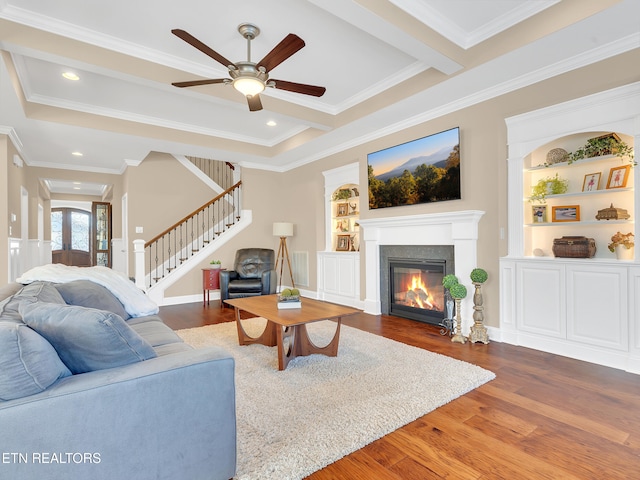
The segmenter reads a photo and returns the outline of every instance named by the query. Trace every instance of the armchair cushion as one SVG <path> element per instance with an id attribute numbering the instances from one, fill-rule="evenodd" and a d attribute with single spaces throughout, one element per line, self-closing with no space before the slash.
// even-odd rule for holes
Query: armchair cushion
<path id="1" fill-rule="evenodd" d="M 260 279 L 263 272 L 274 269 L 275 265 L 274 251 L 270 249 L 254 248 L 240 249 L 236 253 L 234 268 L 240 278 L 245 279 L 251 278 L 256 279 Z"/>
<path id="2" fill-rule="evenodd" d="M 26 303 L 20 304 L 20 311 L 26 324 L 40 334 L 52 344 L 67 367 L 75 374 L 126 365 L 156 357 L 156 353 L 148 342 L 128 326 L 122 318 L 111 312 L 76 306 L 40 302 L 35 304 Z"/>
<path id="3" fill-rule="evenodd" d="M 233 270 L 224 270 L 220 272 L 220 281 L 221 299 L 236 298 L 248 296 L 264 295 L 275 293 L 277 278 L 275 270 L 275 252 L 271 249 L 255 248 L 239 249 L 236 254 Z"/>

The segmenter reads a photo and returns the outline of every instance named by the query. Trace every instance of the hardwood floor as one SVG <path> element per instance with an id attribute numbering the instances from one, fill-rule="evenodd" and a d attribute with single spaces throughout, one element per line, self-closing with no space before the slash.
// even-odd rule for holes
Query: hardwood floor
<path id="1" fill-rule="evenodd" d="M 530 349 L 493 342 L 488 345 L 451 343 L 448 337 L 440 335 L 437 327 L 390 316 L 371 316 L 364 313 L 345 319 L 345 324 L 428 350 L 479 365 L 494 372 L 496 379 L 311 475 L 308 480 L 353 480 L 498 479 L 604 479 L 608 480 L 640 478 L 640 376 Z M 218 301 L 213 301 L 204 309 L 201 303 L 161 307 L 160 315 L 174 330 L 234 320 L 233 309 L 220 309 Z"/>

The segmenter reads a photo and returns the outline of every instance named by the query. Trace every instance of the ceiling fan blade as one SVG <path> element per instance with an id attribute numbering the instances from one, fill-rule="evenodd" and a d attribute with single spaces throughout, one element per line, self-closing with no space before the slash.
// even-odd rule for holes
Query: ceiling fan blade
<path id="1" fill-rule="evenodd" d="M 205 80 L 188 81 L 182 82 L 178 82 L 172 83 L 173 86 L 182 88 L 196 86 L 223 83 L 228 79 L 207 79 Z"/>
<path id="2" fill-rule="evenodd" d="M 246 97 L 250 111 L 258 111 L 263 109 L 261 101 L 259 94 L 254 95 Z"/>
<path id="3" fill-rule="evenodd" d="M 170 31 L 183 40 L 202 52 L 220 63 L 226 67 L 234 65 L 234 63 L 230 61 L 203 43 L 184 30 L 178 29 L 174 29 Z"/>
<path id="4" fill-rule="evenodd" d="M 264 57 L 261 61 L 257 63 L 258 67 L 262 66 L 266 69 L 267 73 L 305 46 L 305 42 L 301 38 L 294 34 L 290 33 Z"/>
<path id="5" fill-rule="evenodd" d="M 277 89 L 285 90 L 297 93 L 319 97 L 325 93 L 326 89 L 325 87 L 316 86 L 305 84 L 296 83 L 287 81 L 271 79 L 270 82 L 274 82 L 276 90 Z"/>

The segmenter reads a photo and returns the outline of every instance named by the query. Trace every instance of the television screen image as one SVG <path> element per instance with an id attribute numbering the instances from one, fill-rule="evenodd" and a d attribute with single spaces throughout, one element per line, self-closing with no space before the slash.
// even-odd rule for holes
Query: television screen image
<path id="1" fill-rule="evenodd" d="M 460 167 L 459 126 L 445 131 L 372 153 L 367 155 L 368 171 L 369 208 L 373 209 L 459 199 L 461 198 L 460 175 Z"/>

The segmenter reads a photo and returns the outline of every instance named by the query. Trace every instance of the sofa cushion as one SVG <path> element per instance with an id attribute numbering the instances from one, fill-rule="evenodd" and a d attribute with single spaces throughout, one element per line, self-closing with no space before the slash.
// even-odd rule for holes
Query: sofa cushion
<path id="1" fill-rule="evenodd" d="M 158 357 L 161 357 L 166 355 L 170 355 L 186 351 L 193 350 L 193 347 L 183 342 L 174 343 L 155 346 L 154 349 Z"/>
<path id="2" fill-rule="evenodd" d="M 174 343 L 183 343 L 182 339 L 169 327 L 165 324 L 157 317 L 153 316 L 149 317 L 138 317 L 141 318 L 149 318 L 145 321 L 127 322 L 128 325 L 151 345 L 155 350 L 155 347 L 162 345 Z"/>
<path id="3" fill-rule="evenodd" d="M 18 323 L 22 323 L 22 318 L 19 312 L 20 303 L 27 302 L 31 303 L 39 301 L 53 303 L 64 304 L 65 302 L 63 298 L 51 282 L 38 281 L 21 287 L 19 291 L 2 303 L 0 303 L 0 321 L 12 321 Z"/>
<path id="4" fill-rule="evenodd" d="M 48 341 L 24 324 L 11 322 L 0 322 L 0 400 L 10 400 L 35 394 L 43 391 L 59 379 L 71 375 L 69 369 L 63 364 L 55 350 Z"/>
<path id="5" fill-rule="evenodd" d="M 40 334 L 51 343 L 64 363 L 74 374 L 126 365 L 156 357 L 155 351 L 149 344 L 127 325 L 123 319 L 114 313 L 85 307 L 38 302 L 33 304 L 25 303 L 21 304 L 20 309 L 24 322 Z"/>
<path id="6" fill-rule="evenodd" d="M 56 284 L 55 287 L 67 304 L 102 310 L 109 311 L 118 315 L 125 320 L 130 318 L 122 303 L 104 286 L 88 280 L 77 280 L 69 282 Z"/>

